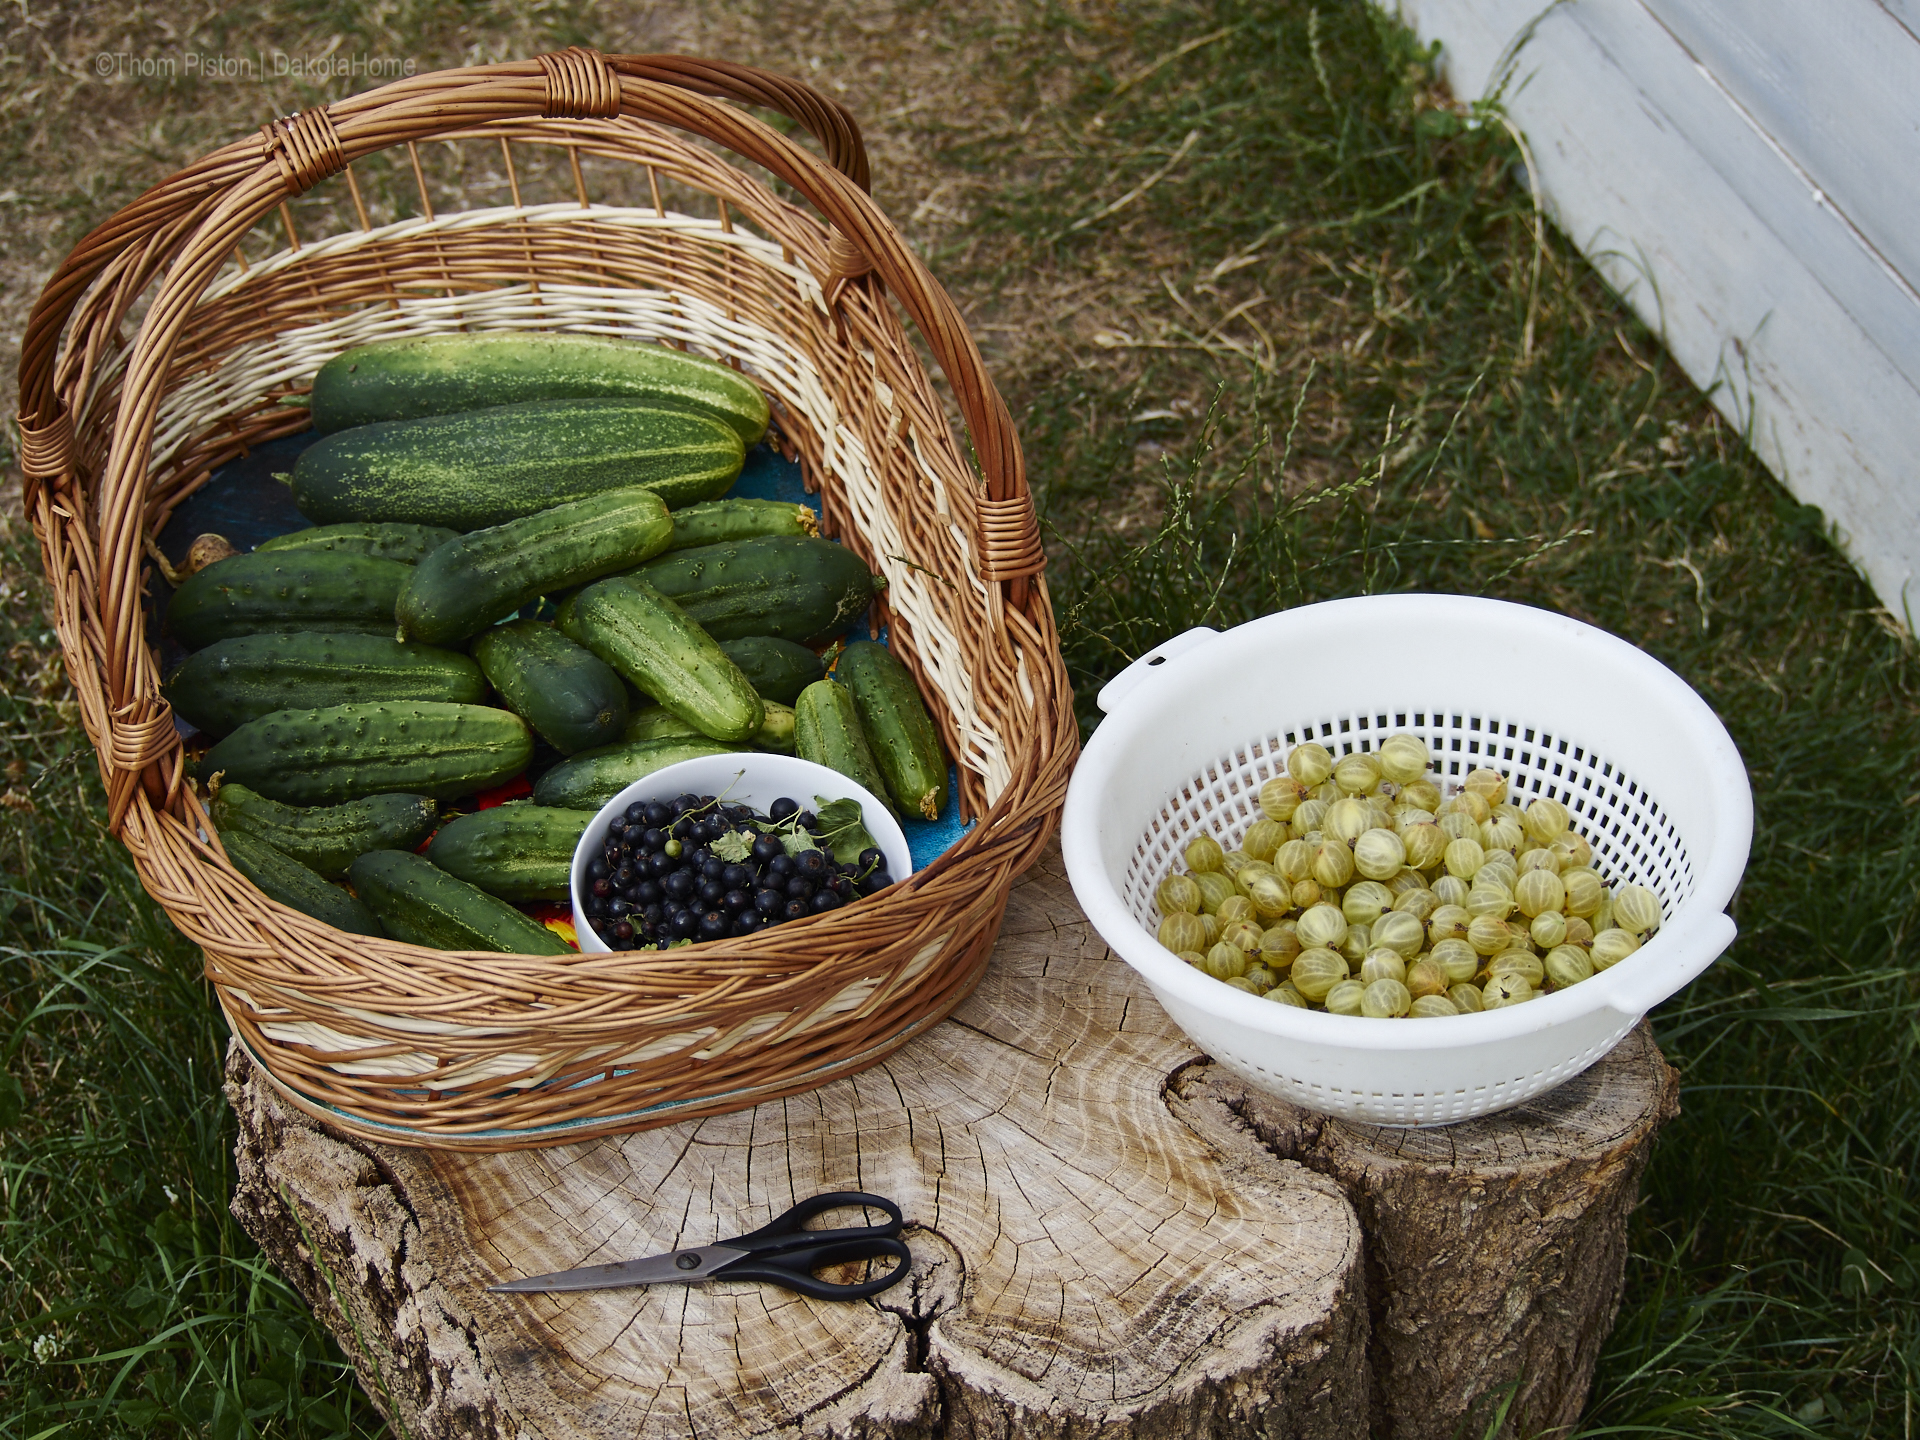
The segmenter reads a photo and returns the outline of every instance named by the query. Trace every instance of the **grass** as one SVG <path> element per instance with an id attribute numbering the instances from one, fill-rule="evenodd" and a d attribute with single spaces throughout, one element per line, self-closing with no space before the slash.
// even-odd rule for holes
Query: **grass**
<path id="1" fill-rule="evenodd" d="M 10 516 L 0 534 L 7 584 L 0 620 L 0 719 L 10 742 L 0 846 L 6 855 L 0 935 L 0 1130 L 0 1259 L 5 1265 L 0 1331 L 0 1436 L 183 1433 L 229 1438 L 257 1432 L 306 1437 L 380 1433 L 380 1425 L 336 1347 L 226 1211 L 233 1181 L 232 1122 L 219 1087 L 226 1029 L 200 977 L 200 959 L 140 889 L 119 843 L 104 833 L 102 798 L 91 756 L 72 741 L 78 720 L 58 668 L 44 666 L 49 640 L 33 588 L 16 585 L 31 563 L 20 525 Z"/>
<path id="2" fill-rule="evenodd" d="M 1050 582 L 1084 723 L 1100 681 L 1165 634 L 1337 595 L 1418 588 L 1480 593 L 1554 608 L 1626 635 L 1694 683 L 1732 730 L 1752 773 L 1759 816 L 1734 949 L 1655 1020 L 1684 1105 L 1648 1169 L 1623 1304 L 1581 1436 L 1912 1435 L 1920 1346 L 1920 1229 L 1914 1221 L 1920 1018 L 1912 957 L 1920 887 L 1920 656 L 1831 543 L 1818 514 L 1793 502 L 1630 313 L 1557 235 L 1538 236 L 1516 148 L 1496 117 L 1460 113 L 1434 83 L 1431 58 L 1361 4 L 1288 0 L 948 8 L 839 0 L 815 12 L 750 5 L 695 14 L 684 45 L 826 78 L 870 128 L 879 192 L 957 293 L 1019 418 L 1054 559 Z M 337 1352 L 226 1215 L 232 1129 L 216 1087 L 222 1035 L 191 952 L 139 890 L 119 846 L 101 833 L 99 791 L 41 620 L 37 568 L 16 523 L 6 537 L 0 709 L 8 738 L 0 840 L 10 878 L 0 948 L 5 1027 L 0 1435 L 379 1433 Z M 181 114 L 153 157 L 104 146 L 85 195 L 49 170 L 68 110 L 32 124 L 10 110 L 12 155 L 59 204 L 35 212 L 50 264 L 85 221 L 234 122 L 156 95 L 115 95 L 129 135 L 153 115 Z M 523 33 L 483 6 L 339 12 L 380 44 L 485 53 Z M 603 9 L 572 23 L 615 44 L 629 13 Z M 272 30 L 268 9 L 233 23 Z"/>

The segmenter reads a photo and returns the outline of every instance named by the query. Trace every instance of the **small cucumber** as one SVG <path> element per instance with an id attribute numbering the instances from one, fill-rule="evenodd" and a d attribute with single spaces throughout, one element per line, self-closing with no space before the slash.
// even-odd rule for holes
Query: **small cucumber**
<path id="1" fill-rule="evenodd" d="M 292 552 L 256 552 L 219 561 L 184 581 L 168 603 L 167 624 L 187 649 L 198 649 L 224 638 L 265 633 L 343 631 L 392 635 L 395 603 L 413 568 L 396 561 L 345 553 L 297 550 Z"/>
<path id="2" fill-rule="evenodd" d="M 612 743 L 620 737 L 629 717 L 626 685 L 603 661 L 545 624 L 527 619 L 488 628 L 472 642 L 471 653 L 506 705 L 564 755 Z"/>
<path id="3" fill-rule="evenodd" d="M 593 810 L 556 808 L 517 802 L 486 809 L 454 819 L 440 829 L 427 852 L 427 859 L 447 872 L 507 901 L 568 899 L 571 861 L 581 835 L 594 814 Z"/>
<path id="4" fill-rule="evenodd" d="M 764 704 L 739 668 L 687 614 L 643 580 L 629 575 L 600 580 L 571 596 L 560 608 L 557 623 L 563 634 L 592 651 L 640 689 L 712 739 L 729 742 L 748 740 L 764 722 Z"/>
<path id="5" fill-rule="evenodd" d="M 386 934 L 372 911 L 358 899 L 264 841 L 242 832 L 221 835 L 222 843 L 235 868 L 268 897 L 345 932 L 373 936 Z"/>
<path id="6" fill-rule="evenodd" d="M 573 952 L 558 935 L 504 901 L 440 869 L 424 857 L 406 851 L 382 850 L 360 856 L 349 869 L 349 878 L 360 897 L 379 918 L 389 935 L 405 942 L 441 950 L 484 951 L 537 955 L 567 955 Z"/>
<path id="7" fill-rule="evenodd" d="M 627 786 L 667 766 L 685 760 L 714 755 L 743 752 L 744 747 L 716 743 L 702 738 L 681 736 L 605 747 L 575 756 L 545 772 L 535 784 L 532 798 L 536 805 L 596 811 Z"/>
<path id="8" fill-rule="evenodd" d="M 633 714 L 620 737 L 621 743 L 628 744 L 657 739 L 698 736 L 700 732 L 691 724 L 664 707 L 655 705 Z M 763 750 L 791 754 L 794 750 L 794 713 L 793 708 L 764 698 L 765 719 L 760 730 L 750 738 L 750 745 Z"/>
<path id="9" fill-rule="evenodd" d="M 681 606 L 691 618 L 720 642 L 747 636 L 770 636 L 812 644 L 832 638 L 869 605 L 875 593 L 875 578 L 853 550 L 829 540 L 797 536 L 768 536 L 749 540 L 670 551 L 643 565 L 636 574 Z"/>
<path id="10" fill-rule="evenodd" d="M 861 785 L 890 809 L 894 808 L 884 779 L 862 727 L 850 692 L 841 684 L 828 678 L 808 686 L 799 696 L 795 706 L 795 752 L 802 758 L 829 767 Z"/>
<path id="11" fill-rule="evenodd" d="M 458 532 L 441 527 L 408 523 L 359 522 L 307 528 L 272 538 L 255 547 L 254 553 L 315 550 L 365 555 L 410 564 L 416 563 L 441 545 L 457 537 Z"/>
<path id="12" fill-rule="evenodd" d="M 795 709 L 775 701 L 765 701 L 766 720 L 751 742 L 763 750 L 786 754 L 794 754 L 796 749 L 795 732 Z"/>
<path id="13" fill-rule="evenodd" d="M 238 783 L 222 783 L 210 803 L 210 817 L 225 842 L 231 835 L 241 834 L 263 842 L 325 878 L 338 880 L 357 856 L 378 849 L 414 849 L 432 833 L 439 810 L 431 797 L 403 794 L 381 794 L 335 806 L 301 808 L 281 804 Z"/>
<path id="14" fill-rule="evenodd" d="M 205 778 L 219 773 L 273 799 L 296 805 L 333 804 L 381 793 L 402 792 L 449 800 L 501 783 L 524 770 L 532 755 L 532 737 L 522 719 L 493 707 L 425 702 L 383 702 L 276 712 L 240 727 L 201 756 L 195 771 Z"/>
<path id="15" fill-rule="evenodd" d="M 451 651 L 399 642 L 387 635 L 340 633 L 250 635 L 215 641 L 182 661 L 161 688 L 164 696 L 180 716 L 215 738 L 275 711 L 384 700 L 414 700 L 478 705 L 486 699 L 486 680 L 475 661 Z"/>
<path id="16" fill-rule="evenodd" d="M 948 764 L 940 737 L 909 669 L 884 646 L 873 642 L 856 642 L 845 647 L 834 672 L 851 694 L 860 721 L 890 795 L 901 813 L 930 820 L 937 819 L 948 791 Z"/>
<path id="17" fill-rule="evenodd" d="M 442 645 L 471 636 L 543 595 L 569 589 L 638 564 L 665 548 L 675 527 L 664 502 L 652 490 L 639 487 L 605 492 L 457 538 L 418 563 L 398 597 L 396 615 L 401 638 Z"/>
<path id="18" fill-rule="evenodd" d="M 728 367 L 662 345 L 622 338 L 513 330 L 438 334 L 377 341 L 345 351 L 321 367 L 313 382 L 311 409 L 315 431 L 323 433 L 376 422 L 436 415 L 535 400 L 625 396 L 709 415 L 736 429 L 746 445 L 756 443 L 767 428 L 770 410 L 765 396 L 752 381 Z"/>
<path id="19" fill-rule="evenodd" d="M 793 641 L 767 636 L 747 636 L 720 642 L 722 650 L 738 664 L 753 686 L 765 698 L 791 706 L 805 686 L 825 677 L 825 664 L 814 651 Z"/>
<path id="20" fill-rule="evenodd" d="M 819 519 L 808 505 L 749 498 L 728 498 L 691 505 L 673 512 L 673 534 L 669 550 L 744 540 L 762 536 L 817 536 Z"/>

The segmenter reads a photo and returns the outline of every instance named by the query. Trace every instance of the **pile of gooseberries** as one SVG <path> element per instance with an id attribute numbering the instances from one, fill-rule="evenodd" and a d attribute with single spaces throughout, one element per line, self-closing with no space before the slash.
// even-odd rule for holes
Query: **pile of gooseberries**
<path id="1" fill-rule="evenodd" d="M 1630 882 L 1610 888 L 1593 866 L 1593 851 L 1560 801 L 1539 796 L 1523 807 L 1511 802 L 1508 776 L 1487 767 L 1470 771 L 1452 795 L 1443 796 L 1425 742 L 1405 732 L 1337 759 L 1317 741 L 1297 745 L 1287 756 L 1285 771 L 1259 789 L 1260 814 L 1232 852 L 1204 834 L 1184 846 L 1185 872 L 1173 869 L 1158 884 L 1159 943 L 1213 978 L 1276 1003 L 1373 1018 L 1451 1016 L 1519 1004 L 1578 983 L 1632 954 L 1663 919 L 1654 891 Z"/>

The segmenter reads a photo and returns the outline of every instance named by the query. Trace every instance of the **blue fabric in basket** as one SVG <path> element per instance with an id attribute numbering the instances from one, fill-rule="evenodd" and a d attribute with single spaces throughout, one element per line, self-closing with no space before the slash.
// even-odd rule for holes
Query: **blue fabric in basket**
<path id="1" fill-rule="evenodd" d="M 740 475 L 727 494 L 729 498 L 769 500 L 808 505 L 817 515 L 821 513 L 820 497 L 804 490 L 801 466 L 795 461 L 790 461 L 764 442 L 749 449 Z"/>

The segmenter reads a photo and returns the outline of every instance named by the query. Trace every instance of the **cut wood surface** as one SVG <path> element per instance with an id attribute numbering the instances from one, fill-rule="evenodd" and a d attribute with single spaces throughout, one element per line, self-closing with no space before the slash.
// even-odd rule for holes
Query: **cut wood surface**
<path id="1" fill-rule="evenodd" d="M 488 1156 L 381 1147 L 345 1140 L 285 1106 L 236 1049 L 228 1089 L 240 1119 L 238 1217 L 328 1321 L 377 1402 L 413 1437 L 787 1436 L 1441 1436 L 1518 1384 L 1513 1416 L 1531 1428 L 1577 1414 L 1619 1293 L 1626 1217 L 1653 1133 L 1672 1110 L 1672 1077 L 1643 1029 L 1587 1074 L 1522 1109 L 1445 1130 L 1407 1133 L 1327 1122 L 1255 1093 L 1203 1060 L 1083 920 L 1053 850 L 1015 888 L 988 976 L 952 1019 L 861 1075 L 746 1112 L 575 1146 Z M 484 1286 L 518 1276 L 703 1244 L 756 1227 L 807 1195 L 843 1188 L 893 1196 L 907 1213 L 912 1275 L 871 1302 L 814 1302 L 765 1285 L 720 1283 L 546 1296 L 488 1295 Z"/>

